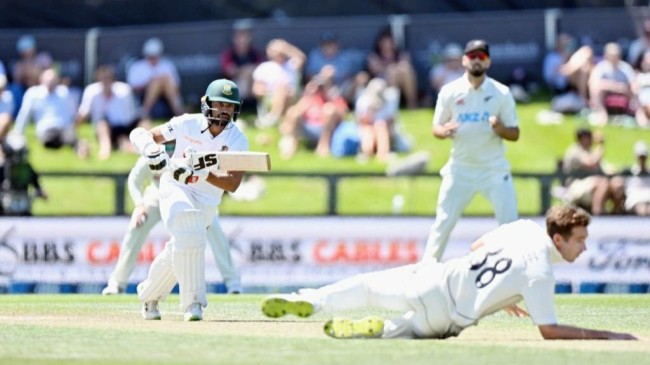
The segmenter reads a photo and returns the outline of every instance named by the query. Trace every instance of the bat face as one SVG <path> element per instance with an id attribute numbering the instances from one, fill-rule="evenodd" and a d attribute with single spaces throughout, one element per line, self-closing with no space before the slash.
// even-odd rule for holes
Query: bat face
<path id="1" fill-rule="evenodd" d="M 213 172 L 236 171 L 260 171 L 258 172 L 270 171 L 271 167 L 271 163 L 269 154 L 265 152 L 241 151 L 224 151 L 220 152 L 200 152 L 191 154 L 191 161 L 195 170 L 208 169 Z"/>

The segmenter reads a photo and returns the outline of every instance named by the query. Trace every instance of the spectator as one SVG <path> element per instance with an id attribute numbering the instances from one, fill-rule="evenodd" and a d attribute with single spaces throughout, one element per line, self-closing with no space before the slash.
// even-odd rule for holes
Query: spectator
<path id="1" fill-rule="evenodd" d="M 643 53 L 639 67 L 639 71 L 635 77 L 635 81 L 633 85 L 633 92 L 636 97 L 638 103 L 636 111 L 636 121 L 639 126 L 646 128 L 650 127 L 650 48 Z"/>
<path id="2" fill-rule="evenodd" d="M 300 134 L 304 135 L 308 145 L 315 146 L 317 155 L 322 157 L 329 156 L 332 137 L 333 132 L 342 121 L 348 110 L 347 103 L 334 83 L 335 67 L 327 65 L 321 70 L 320 74 L 315 77 L 306 85 L 304 94 L 296 104 L 288 109 L 286 117 L 280 126 L 280 131 L 284 136 L 281 141 L 280 146 L 282 157 L 286 159 L 290 158 L 295 154 L 298 144 L 298 138 Z"/>
<path id="3" fill-rule="evenodd" d="M 253 46 L 252 37 L 252 30 L 253 24 L 251 19 L 242 19 L 234 23 L 230 46 L 223 51 L 220 56 L 220 66 L 223 77 L 232 80 L 239 85 L 241 98 L 244 102 L 244 105 L 254 105 L 254 98 L 252 93 L 253 75 L 254 70 L 264 59 L 264 55 Z"/>
<path id="4" fill-rule="evenodd" d="M 464 73 L 465 69 L 462 64 L 463 49 L 456 43 L 449 43 L 442 49 L 442 62 L 434 66 L 431 70 L 429 76 L 430 85 L 436 96 L 442 87 L 442 86 L 461 77 Z"/>
<path id="5" fill-rule="evenodd" d="M 53 63 L 52 57 L 47 52 L 37 52 L 37 44 L 34 36 L 28 34 L 20 37 L 17 41 L 16 47 L 19 55 L 19 60 L 15 61 L 12 67 L 12 82 L 10 89 L 14 96 L 14 113 L 17 113 L 22 103 L 23 97 L 27 89 L 31 87 L 39 84 L 40 76 L 45 69 L 52 67 Z"/>
<path id="6" fill-rule="evenodd" d="M 644 141 L 637 141 L 634 146 L 634 151 L 636 158 L 636 163 L 631 167 L 629 171 L 632 176 L 626 179 L 626 193 L 625 208 L 627 212 L 641 216 L 650 216 L 650 173 L 647 166 L 648 148 Z"/>
<path id="7" fill-rule="evenodd" d="M 387 162 L 391 149 L 391 131 L 396 118 L 399 101 L 396 97 L 392 103 L 387 94 L 391 92 L 385 80 L 380 78 L 373 78 L 358 99 L 355 105 L 355 115 L 359 126 L 360 136 L 361 148 L 360 155 L 361 161 L 364 161 L 375 155 L 380 162 Z"/>
<path id="8" fill-rule="evenodd" d="M 643 53 L 648 49 L 650 49 L 650 19 L 648 19 L 643 21 L 642 28 L 642 34 L 636 39 L 632 41 L 628 49 L 627 61 L 630 65 L 637 66 Z"/>
<path id="9" fill-rule="evenodd" d="M 177 116 L 183 114 L 184 110 L 180 93 L 180 79 L 175 65 L 168 59 L 163 56 L 164 46 L 161 40 L 157 38 L 150 38 L 144 43 L 142 51 L 144 58 L 133 63 L 127 70 L 127 82 L 131 85 L 137 96 L 142 103 L 141 119 L 150 119 L 151 117 L 162 118 L 167 118 L 172 114 Z M 158 101 L 163 99 L 166 103 L 159 106 L 160 111 L 152 112 Z"/>
<path id="10" fill-rule="evenodd" d="M 352 104 L 355 100 L 359 89 L 364 87 L 367 82 L 367 76 L 360 75 L 362 68 L 360 63 L 353 56 L 351 52 L 342 50 L 336 33 L 329 31 L 325 31 L 321 36 L 321 40 L 320 45 L 309 52 L 306 69 L 306 74 L 309 81 L 317 76 L 325 66 L 330 66 L 334 68 L 334 83 L 341 91 L 347 102 Z"/>
<path id="11" fill-rule="evenodd" d="M 79 108 L 76 121 L 77 125 L 89 118 L 93 124 L 99 144 L 99 151 L 98 158 L 103 161 L 110 157 L 112 149 L 119 149 L 125 151 L 134 152 L 128 136 L 131 131 L 139 125 L 139 116 L 137 103 L 130 85 L 115 80 L 115 70 L 110 66 L 99 66 L 96 72 L 96 82 L 87 86 L 84 91 L 81 104 Z M 140 126 L 150 128 L 149 121 L 145 120 Z"/>
<path id="12" fill-rule="evenodd" d="M 300 79 L 306 60 L 306 56 L 300 49 L 283 39 L 273 39 L 268 44 L 266 49 L 268 61 L 261 63 L 255 70 L 253 74 L 253 93 L 257 99 L 258 115 L 257 125 L 261 127 L 268 127 L 276 125 L 299 96 Z"/>
<path id="13" fill-rule="evenodd" d="M 403 93 L 408 108 L 416 108 L 418 104 L 418 98 L 417 81 L 414 68 L 411 62 L 411 58 L 407 51 L 399 48 L 389 28 L 385 28 L 380 32 L 375 40 L 372 51 L 368 54 L 367 61 L 367 66 L 371 78 L 379 77 L 385 79 L 389 86 L 395 87 Z"/>
<path id="14" fill-rule="evenodd" d="M 582 207 L 590 211 L 594 215 L 600 215 L 605 214 L 608 200 L 613 202 L 613 212 L 619 212 L 623 205 L 624 198 L 623 191 L 623 182 L 621 178 L 610 178 L 604 175 L 604 171 L 602 167 L 602 159 L 604 155 L 604 139 L 601 133 L 592 133 L 589 129 L 579 128 L 576 134 L 576 143 L 570 146 L 565 153 L 563 160 L 563 171 L 568 177 L 565 182 L 567 189 L 565 198 L 568 202 Z M 595 142 L 596 147 L 592 148 Z"/>
<path id="15" fill-rule="evenodd" d="M 591 108 L 594 115 L 591 120 L 596 125 L 602 126 L 608 123 L 609 115 L 614 114 L 627 114 L 629 111 L 631 95 L 631 86 L 634 81 L 635 75 L 633 68 L 626 62 L 621 59 L 621 50 L 619 45 L 615 43 L 607 43 L 604 48 L 604 59 L 597 63 L 590 75 L 588 84 L 589 90 Z"/>
<path id="16" fill-rule="evenodd" d="M 76 150 L 79 158 L 87 158 L 87 146 L 84 141 L 77 142 L 74 120 L 77 108 L 69 93 L 69 89 L 64 85 L 60 84 L 57 72 L 53 69 L 47 69 L 40 76 L 41 83 L 28 89 L 25 94 L 24 99 L 16 120 L 15 129 L 18 134 L 23 134 L 28 122 L 33 119 L 36 124 L 36 135 L 38 139 L 46 148 L 57 149 L 65 145 L 73 146 Z"/>
<path id="17" fill-rule="evenodd" d="M 589 73 L 592 67 L 593 53 L 591 47 L 585 46 L 574 52 L 576 45 L 576 40 L 568 34 L 564 33 L 558 35 L 555 48 L 545 56 L 543 64 L 543 76 L 545 81 L 551 92 L 555 95 L 552 101 L 552 109 L 557 112 L 564 113 L 576 113 L 586 107 L 586 102 L 588 97 L 587 88 Z"/>
<path id="18" fill-rule="evenodd" d="M 13 95 L 10 91 L 6 89 L 7 83 L 7 79 L 4 74 L 0 74 L 0 144 L 3 142 L 12 123 L 13 119 L 13 112 L 14 106 Z"/>

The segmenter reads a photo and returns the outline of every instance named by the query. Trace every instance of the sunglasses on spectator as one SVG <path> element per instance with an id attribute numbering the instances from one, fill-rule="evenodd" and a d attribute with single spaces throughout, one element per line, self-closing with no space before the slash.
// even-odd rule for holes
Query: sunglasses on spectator
<path id="1" fill-rule="evenodd" d="M 475 52 L 471 52 L 466 54 L 467 57 L 471 60 L 478 59 L 482 61 L 484 61 L 488 59 L 489 57 L 485 52 L 477 51 Z"/>

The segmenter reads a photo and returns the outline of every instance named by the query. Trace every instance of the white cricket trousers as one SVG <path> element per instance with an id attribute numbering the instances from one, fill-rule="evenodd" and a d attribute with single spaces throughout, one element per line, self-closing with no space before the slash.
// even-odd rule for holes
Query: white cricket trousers
<path id="1" fill-rule="evenodd" d="M 382 338 L 437 338 L 448 337 L 451 331 L 455 335 L 460 331 L 451 321 L 449 314 L 448 300 L 445 298 L 443 280 L 444 265 L 431 260 L 425 262 L 385 270 L 357 275 L 317 289 L 304 289 L 299 292 L 308 300 L 316 303 L 316 308 L 324 312 L 328 312 L 366 308 L 376 308 L 405 312 L 401 317 L 385 320 Z"/>
<path id="2" fill-rule="evenodd" d="M 150 267 L 147 279 L 138 285 L 138 294 L 141 301 L 163 300 L 169 293 L 175 284 L 179 282 L 180 306 L 181 310 L 186 310 L 192 303 L 198 303 L 203 307 L 207 306 L 205 274 L 205 242 L 207 238 L 206 229 L 212 222 L 216 213 L 217 206 L 203 204 L 194 197 L 189 189 L 174 184 L 161 181 L 160 190 L 160 211 L 163 222 L 172 237 L 163 250 L 156 258 Z"/>
<path id="3" fill-rule="evenodd" d="M 434 258 L 439 260 L 442 256 L 454 227 L 464 210 L 478 192 L 491 202 L 498 224 L 508 223 L 518 219 L 517 200 L 511 173 L 506 170 L 480 169 L 454 166 L 450 168 L 446 166 L 441 172 L 442 182 L 439 190 L 435 222 L 431 227 L 423 257 L 425 259 Z"/>
<path id="4" fill-rule="evenodd" d="M 136 217 L 133 213 L 125 235 L 121 243 L 119 255 L 115 268 L 111 274 L 108 282 L 109 286 L 127 287 L 128 282 L 128 278 L 135 268 L 138 255 L 143 245 L 151 230 L 161 219 L 159 207 L 157 205 L 147 207 L 147 217 L 140 227 L 136 227 Z"/>

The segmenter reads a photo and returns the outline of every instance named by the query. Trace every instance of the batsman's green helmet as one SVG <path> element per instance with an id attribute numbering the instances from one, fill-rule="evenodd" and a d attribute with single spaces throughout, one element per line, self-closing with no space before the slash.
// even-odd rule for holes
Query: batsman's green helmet
<path id="1" fill-rule="evenodd" d="M 241 111 L 241 101 L 238 86 L 232 81 L 225 79 L 218 79 L 211 82 L 206 89 L 206 94 L 201 99 L 201 110 L 203 115 L 207 118 L 209 122 L 213 122 L 214 118 L 210 116 L 210 111 L 211 109 L 208 101 L 213 102 L 215 101 L 236 104 L 235 110 L 232 116 L 232 121 L 236 121 Z"/>
<path id="2" fill-rule="evenodd" d="M 233 82 L 229 80 L 225 79 L 218 79 L 211 82 L 207 87 L 205 96 L 207 100 L 212 101 L 217 101 L 241 105 L 239 90 L 238 86 Z"/>

